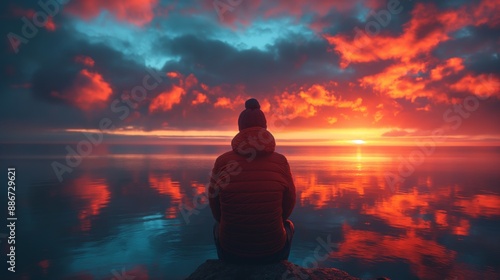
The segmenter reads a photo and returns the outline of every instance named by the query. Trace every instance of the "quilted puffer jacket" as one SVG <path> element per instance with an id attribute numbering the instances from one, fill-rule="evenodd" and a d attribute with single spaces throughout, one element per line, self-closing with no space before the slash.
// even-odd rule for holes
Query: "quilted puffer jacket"
<path id="1" fill-rule="evenodd" d="M 281 154 L 275 152 L 275 140 L 271 133 L 262 127 L 250 127 L 239 132 L 232 140 L 232 150 L 223 154 L 216 159 L 212 173 L 209 189 L 209 201 L 213 216 L 219 223 L 219 239 L 222 249 L 234 255 L 251 258 L 256 258 L 271 255 L 281 250 L 285 246 L 286 235 L 283 223 L 290 215 L 295 205 L 295 188 L 287 159 Z"/>

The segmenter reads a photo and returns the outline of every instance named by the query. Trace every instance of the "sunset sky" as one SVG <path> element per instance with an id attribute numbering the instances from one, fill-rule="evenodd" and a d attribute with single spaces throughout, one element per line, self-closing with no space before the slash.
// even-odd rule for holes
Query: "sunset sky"
<path id="1" fill-rule="evenodd" d="M 247 98 L 258 98 L 267 117 L 269 130 L 281 141 L 304 140 L 335 144 L 350 143 L 395 144 L 429 140 L 436 131 L 447 135 L 436 140 L 448 144 L 500 144 L 500 6 L 496 0 L 397 1 L 393 0 L 322 0 L 314 1 L 292 0 L 262 1 L 232 0 L 184 1 L 144 0 L 80 1 L 74 0 L 62 5 L 55 1 L 41 0 L 52 3 L 46 10 L 53 15 L 44 19 L 44 8 L 32 1 L 3 1 L 0 5 L 1 32 L 3 40 L 0 62 L 0 120 L 3 130 L 0 142 L 53 141 L 70 138 L 82 132 L 99 132 L 105 126 L 110 139 L 137 137 L 141 139 L 168 139 L 188 136 L 216 139 L 233 136 L 237 131 L 237 118 Z"/>

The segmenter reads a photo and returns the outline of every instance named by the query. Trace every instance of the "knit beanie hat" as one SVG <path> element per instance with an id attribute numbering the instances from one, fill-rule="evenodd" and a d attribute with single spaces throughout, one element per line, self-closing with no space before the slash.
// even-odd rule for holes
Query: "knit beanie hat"
<path id="1" fill-rule="evenodd" d="M 245 110 L 241 112 L 241 113 L 238 119 L 238 126 L 240 131 L 247 128 L 252 127 L 258 127 L 267 128 L 267 122 L 264 113 L 260 109 L 260 103 L 254 98 L 250 98 L 245 103 Z"/>

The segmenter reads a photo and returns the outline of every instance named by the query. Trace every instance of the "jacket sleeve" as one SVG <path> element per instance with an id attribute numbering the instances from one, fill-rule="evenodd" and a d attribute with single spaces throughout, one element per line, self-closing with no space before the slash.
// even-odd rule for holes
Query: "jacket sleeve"
<path id="1" fill-rule="evenodd" d="M 218 184 L 220 180 L 218 180 L 219 175 L 218 175 L 220 171 L 218 167 L 218 163 L 219 159 L 217 159 L 215 163 L 210 176 L 210 180 L 208 193 L 209 203 L 213 217 L 218 222 L 220 222 L 221 214 L 220 204 L 219 197 L 219 188 Z"/>
<path id="2" fill-rule="evenodd" d="M 286 187 L 285 190 L 283 198 L 283 220 L 286 220 L 290 216 L 295 205 L 296 195 L 295 187 L 291 173 L 289 165 L 285 157 L 285 174 L 284 174 L 287 182 L 288 182 Z"/>

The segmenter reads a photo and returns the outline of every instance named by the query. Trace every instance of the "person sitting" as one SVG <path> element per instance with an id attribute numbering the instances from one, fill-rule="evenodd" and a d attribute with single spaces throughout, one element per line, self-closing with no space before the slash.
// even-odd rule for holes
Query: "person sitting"
<path id="1" fill-rule="evenodd" d="M 221 155 L 216 159 L 212 172 L 209 187 L 209 203 L 213 216 L 216 221 L 213 229 L 214 239 L 219 259 L 229 262 L 238 263 L 270 263 L 288 259 L 294 232 L 294 224 L 288 219 L 295 205 L 296 194 L 295 187 L 288 162 L 285 156 L 275 151 L 276 142 L 273 136 L 267 129 L 267 121 L 258 101 L 252 98 L 245 102 L 245 109 L 238 118 L 239 133 L 233 138 L 231 144 L 232 150 Z"/>

